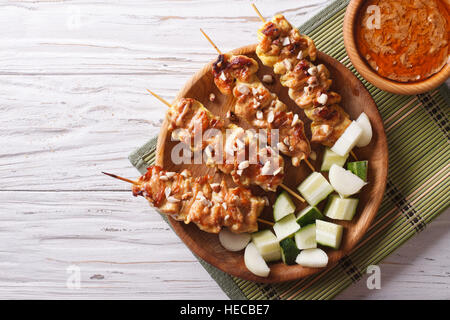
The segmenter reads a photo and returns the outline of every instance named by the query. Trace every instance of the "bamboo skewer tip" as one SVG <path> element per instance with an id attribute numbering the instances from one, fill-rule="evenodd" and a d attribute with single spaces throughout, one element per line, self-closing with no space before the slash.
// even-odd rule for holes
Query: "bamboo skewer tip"
<path id="1" fill-rule="evenodd" d="M 353 151 L 352 149 L 350 152 L 350 153 L 355 160 L 358 161 L 358 157 L 356 155 Z"/>
<path id="2" fill-rule="evenodd" d="M 200 28 L 200 31 L 210 43 L 219 54 L 220 56 L 222 53 L 221 51 L 210 38 L 203 30 L 204 29 Z"/>
<path id="3" fill-rule="evenodd" d="M 159 100 L 163 103 L 167 105 L 170 108 L 173 106 L 166 100 L 157 94 L 148 89 L 146 89 L 149 93 Z"/>
<path id="4" fill-rule="evenodd" d="M 255 11 L 256 13 L 259 17 L 264 24 L 266 21 L 265 19 L 257 8 L 255 4 L 253 2 L 251 5 Z"/>
<path id="5" fill-rule="evenodd" d="M 117 175 L 105 172 L 102 171 L 102 173 L 113 178 L 127 182 L 132 184 L 136 185 L 140 184 L 136 181 L 133 181 L 133 180 L 118 176 Z"/>

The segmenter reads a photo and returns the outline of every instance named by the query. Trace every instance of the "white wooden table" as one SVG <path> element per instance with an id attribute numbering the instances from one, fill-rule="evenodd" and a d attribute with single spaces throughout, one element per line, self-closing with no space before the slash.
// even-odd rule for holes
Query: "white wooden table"
<path id="1" fill-rule="evenodd" d="M 247 1 L 150 1 L 146 0 L 60 1 L 4 1 L 0 2 L 0 149 L 0 298 L 124 298 L 177 299 L 181 298 L 220 299 L 227 298 L 185 246 L 144 200 L 132 197 L 128 186 L 100 174 L 102 170 L 133 177 L 138 175 L 127 159 L 128 154 L 158 132 L 166 108 L 146 93 L 145 88 L 150 88 L 170 100 L 187 79 L 205 63 L 215 58 L 215 52 L 200 34 L 199 27 L 203 27 L 224 51 L 254 42 L 259 22 Z M 450 298 L 450 253 L 449 214 L 444 214 L 425 231 L 386 259 L 382 265 L 382 290 L 369 291 L 364 280 L 342 293 L 338 298 Z M 258 1 L 257 5 L 266 16 L 281 11 L 295 24 L 300 24 L 330 3 L 323 0 Z M 81 289 L 71 289 L 66 286 L 69 266 L 80 267 Z"/>

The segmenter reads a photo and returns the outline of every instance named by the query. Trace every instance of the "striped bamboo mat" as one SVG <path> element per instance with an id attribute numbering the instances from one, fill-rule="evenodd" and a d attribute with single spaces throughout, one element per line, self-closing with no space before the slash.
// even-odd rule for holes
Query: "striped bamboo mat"
<path id="1" fill-rule="evenodd" d="M 346 54 L 342 37 L 342 27 L 345 10 L 349 0 L 337 0 L 299 29 L 314 40 L 318 49 L 334 57 L 355 73 L 365 85 L 375 100 L 383 119 L 389 145 L 389 173 L 385 195 L 376 218 L 361 242 L 333 268 L 328 268 L 317 274 L 300 280 L 277 284 L 259 284 L 232 277 L 200 260 L 199 261 L 217 282 L 231 299 L 330 299 L 362 277 L 368 266 L 378 263 L 415 234 L 424 230 L 429 223 L 448 207 L 450 198 L 450 159 L 449 136 L 450 131 L 449 112 L 450 93 L 446 85 L 427 93 L 414 96 L 403 96 L 391 94 L 380 90 L 366 82 L 356 72 Z M 156 139 L 152 140 L 129 156 L 131 163 L 142 173 L 154 159 Z"/>

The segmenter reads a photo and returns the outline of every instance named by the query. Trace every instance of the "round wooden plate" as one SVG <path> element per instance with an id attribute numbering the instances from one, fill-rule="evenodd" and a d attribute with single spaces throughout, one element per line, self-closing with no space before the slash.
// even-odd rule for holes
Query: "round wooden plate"
<path id="1" fill-rule="evenodd" d="M 373 131 L 373 137 L 371 143 L 366 147 L 354 150 L 360 160 L 369 160 L 368 184 L 359 195 L 360 200 L 356 214 L 352 221 L 333 221 L 345 227 L 342 244 L 339 250 L 326 250 L 329 256 L 329 267 L 336 264 L 338 260 L 351 250 L 364 235 L 377 212 L 383 196 L 386 183 L 388 167 L 388 151 L 386 138 L 380 114 L 372 98 L 361 82 L 344 66 L 336 60 L 325 54 L 319 52 L 316 64 L 324 63 L 330 71 L 333 82 L 332 89 L 342 95 L 342 106 L 354 120 L 361 112 L 365 112 L 371 120 Z M 227 273 L 240 278 L 260 282 L 279 282 L 298 279 L 315 273 L 323 269 L 302 267 L 298 265 L 288 266 L 280 262 L 270 264 L 271 270 L 269 278 L 263 278 L 256 276 L 247 270 L 244 263 L 243 252 L 229 252 L 220 245 L 217 235 L 200 231 L 195 224 L 185 224 L 170 218 L 170 223 L 177 234 L 194 253 L 212 265 Z M 197 73 L 193 77 L 178 94 L 177 98 L 186 97 L 197 99 L 214 114 L 224 117 L 233 104 L 233 98 L 220 93 L 214 84 L 211 69 L 212 61 Z M 190 169 L 194 176 L 209 174 L 214 175 L 214 169 L 208 168 L 204 165 L 194 164 L 175 165 L 171 160 L 171 151 L 176 142 L 171 141 L 167 128 L 168 124 L 166 119 L 162 126 L 158 140 L 156 162 L 167 170 L 180 172 L 184 168 Z M 286 158 L 285 179 L 284 183 L 294 189 L 312 172 L 304 162 L 297 168 L 290 165 L 291 160 Z M 309 125 L 310 121 L 288 96 L 287 89 L 281 86 L 278 80 L 271 85 L 265 85 L 274 93 L 293 111 L 299 114 L 300 118 L 305 122 L 306 135 L 310 137 Z M 274 75 L 271 68 L 266 67 L 261 64 L 255 53 L 256 45 L 251 45 L 231 51 L 235 54 L 244 54 L 257 60 L 260 65 L 258 76 L 261 80 L 264 74 Z M 266 194 L 272 204 L 264 210 L 261 217 L 272 221 L 272 205 L 277 193 L 265 193 L 257 187 L 251 188 L 254 192 L 261 195 Z M 312 148 L 317 154 L 317 159 L 312 162 L 316 169 L 320 170 L 324 146 L 313 143 Z M 209 93 L 214 93 L 216 97 L 214 102 L 209 101 Z M 297 210 L 307 206 L 297 201 Z M 246 122 L 240 121 L 238 125 L 248 129 Z M 218 172 L 214 177 L 219 181 L 222 175 Z M 260 224 L 260 230 L 269 226 Z M 232 180 L 226 177 L 231 186 Z"/>

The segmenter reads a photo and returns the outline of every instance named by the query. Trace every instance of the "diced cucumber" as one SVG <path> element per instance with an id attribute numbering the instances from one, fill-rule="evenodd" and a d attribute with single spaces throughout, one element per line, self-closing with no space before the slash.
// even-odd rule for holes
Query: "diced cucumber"
<path id="1" fill-rule="evenodd" d="M 308 249 L 301 251 L 297 258 L 296 259 L 296 263 L 302 266 L 308 267 L 315 268 L 325 267 L 328 263 L 328 257 L 326 253 L 322 249 L 316 248 L 312 248 L 314 249 Z"/>
<path id="2" fill-rule="evenodd" d="M 300 230 L 295 233 L 295 242 L 297 246 L 297 248 L 302 250 L 305 249 L 315 248 L 317 247 L 316 236 L 316 224 L 310 224 L 306 226 L 301 228 Z"/>
<path id="3" fill-rule="evenodd" d="M 296 207 L 291 198 L 288 194 L 287 192 L 283 191 L 277 198 L 273 206 L 273 210 L 274 220 L 277 221 L 290 214 L 295 212 L 296 208 Z"/>
<path id="4" fill-rule="evenodd" d="M 333 146 L 331 150 L 340 155 L 344 156 L 350 152 L 352 148 L 356 145 L 361 136 L 363 131 L 361 127 L 354 121 L 349 125 Z"/>
<path id="5" fill-rule="evenodd" d="M 367 175 L 368 165 L 368 161 L 366 160 L 367 161 L 363 161 L 349 162 L 347 165 L 347 169 L 359 177 L 363 180 L 367 182 Z"/>
<path id="6" fill-rule="evenodd" d="M 324 199 L 332 192 L 333 192 L 333 188 L 328 182 L 322 174 L 318 172 L 313 172 L 298 186 L 298 190 L 309 204 L 312 206 L 314 206 Z"/>
<path id="7" fill-rule="evenodd" d="M 326 206 L 324 213 L 326 216 L 332 219 L 343 220 L 348 220 L 348 221 L 352 220 L 355 214 L 359 199 L 347 198 L 342 198 L 337 195 L 331 195 Z"/>
<path id="8" fill-rule="evenodd" d="M 330 167 L 334 164 L 335 164 L 342 167 L 345 163 L 348 157 L 348 154 L 344 155 L 346 156 L 341 156 L 333 151 L 329 148 L 326 148 L 323 158 L 321 169 L 321 171 L 329 171 Z"/>
<path id="9" fill-rule="evenodd" d="M 279 241 L 275 235 L 269 230 L 264 230 L 252 234 L 252 241 L 255 245 L 259 252 L 261 254 L 265 261 L 269 262 L 270 261 L 275 261 L 281 259 L 281 254 L 280 250 Z"/>
<path id="10" fill-rule="evenodd" d="M 293 234 L 300 229 L 300 225 L 296 222 L 296 218 L 294 214 L 291 213 L 280 220 L 274 224 L 273 228 L 277 237 L 280 241 Z"/>
<path id="11" fill-rule="evenodd" d="M 336 249 L 338 249 L 340 245 L 342 239 L 343 231 L 343 226 L 321 220 L 316 220 L 316 240 L 318 244 Z"/>
<path id="12" fill-rule="evenodd" d="M 309 206 L 305 208 L 297 215 L 297 222 L 302 228 L 310 224 L 314 223 L 318 219 L 323 219 L 323 215 L 321 213 L 316 207 L 312 206 Z"/>
<path id="13" fill-rule="evenodd" d="M 289 237 L 284 239 L 280 242 L 281 252 L 282 261 L 287 265 L 291 265 L 295 264 L 295 260 L 298 255 L 301 251 L 297 248 L 296 243 L 293 237 Z"/>

